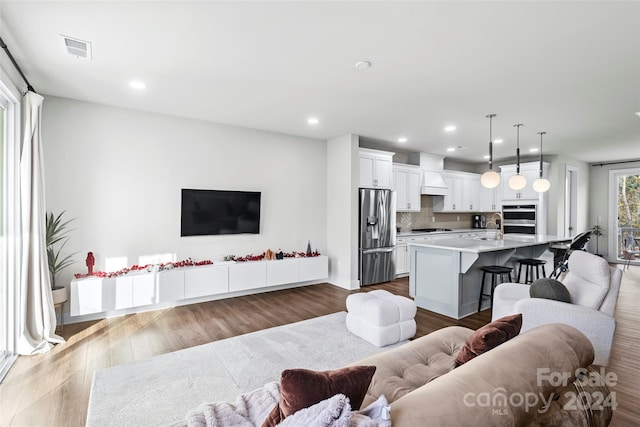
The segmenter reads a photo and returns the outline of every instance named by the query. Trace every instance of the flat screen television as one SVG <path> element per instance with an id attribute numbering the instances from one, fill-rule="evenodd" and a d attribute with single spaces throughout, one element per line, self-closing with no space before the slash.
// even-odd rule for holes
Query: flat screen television
<path id="1" fill-rule="evenodd" d="M 259 234 L 260 228 L 260 214 L 261 192 L 234 191 L 187 189 L 182 189 L 181 202 L 181 236 L 212 235 L 239 234 Z"/>

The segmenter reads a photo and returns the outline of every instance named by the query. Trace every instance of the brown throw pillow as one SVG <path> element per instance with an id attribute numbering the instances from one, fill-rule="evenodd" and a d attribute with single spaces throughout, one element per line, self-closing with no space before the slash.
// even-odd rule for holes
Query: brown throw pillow
<path id="1" fill-rule="evenodd" d="M 522 325 L 522 314 L 518 313 L 513 315 L 503 317 L 492 322 L 480 328 L 468 338 L 458 354 L 455 363 L 455 367 L 462 365 L 475 357 L 492 349 L 518 335 Z"/>
<path id="2" fill-rule="evenodd" d="M 340 393 L 349 398 L 352 410 L 358 410 L 363 401 L 376 368 L 375 366 L 354 366 L 340 369 L 320 372 L 304 369 L 292 369 L 283 371 L 281 375 L 280 390 L 280 400 L 263 423 L 261 427 L 273 427 L 290 415 L 301 409 L 306 408 Z"/>

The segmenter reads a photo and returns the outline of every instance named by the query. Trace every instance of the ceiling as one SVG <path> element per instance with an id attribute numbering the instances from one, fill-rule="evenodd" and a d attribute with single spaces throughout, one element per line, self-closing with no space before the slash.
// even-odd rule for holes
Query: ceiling
<path id="1" fill-rule="evenodd" d="M 494 161 L 515 157 L 516 123 L 524 123 L 520 138 L 523 155 L 541 143 L 537 131 L 546 131 L 543 150 L 545 154 L 564 155 L 587 162 L 640 159 L 640 86 L 640 2 L 588 1 L 519 2 L 449 1 L 256 2 L 188 1 L 0 1 L 0 34 L 38 93 L 319 139 L 355 133 L 398 152 L 424 151 L 467 162 L 480 162 L 488 152 L 489 124 L 486 114 L 495 113 L 493 137 L 505 139 L 494 147 Z M 93 59 L 79 59 L 64 52 L 59 34 L 92 42 Z M 147 89 L 136 91 L 127 86 L 130 80 L 143 80 Z M 370 69 L 356 69 L 356 61 L 371 61 Z M 309 126 L 307 118 L 316 117 L 320 123 Z M 456 125 L 455 132 L 444 132 L 444 126 Z M 447 147 L 466 146 L 450 153 Z M 2 54 L 4 67 L 10 66 Z"/>

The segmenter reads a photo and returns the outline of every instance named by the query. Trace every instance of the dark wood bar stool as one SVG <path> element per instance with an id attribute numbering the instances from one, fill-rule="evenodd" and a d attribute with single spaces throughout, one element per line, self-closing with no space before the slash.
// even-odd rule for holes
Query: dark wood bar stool
<path id="1" fill-rule="evenodd" d="M 493 296 L 494 290 L 497 285 L 497 276 L 500 276 L 501 284 L 504 279 L 504 275 L 507 275 L 508 281 L 511 281 L 511 273 L 514 269 L 512 267 L 500 266 L 492 265 L 490 266 L 483 266 L 479 268 L 483 273 L 478 306 L 478 311 L 480 311 L 483 297 L 489 297 L 493 302 Z M 485 283 L 485 279 L 487 274 L 491 274 L 491 286 L 489 295 L 484 293 Z"/>
<path id="2" fill-rule="evenodd" d="M 546 261 L 541 259 L 527 258 L 523 258 L 516 261 L 520 263 L 516 280 L 519 284 L 523 265 L 525 268 L 525 284 L 532 283 L 534 279 L 533 274 L 534 273 L 533 269 L 535 268 L 536 279 L 540 278 L 539 268 L 542 267 L 542 271 L 543 273 L 542 278 L 546 277 L 546 272 L 545 267 Z"/>

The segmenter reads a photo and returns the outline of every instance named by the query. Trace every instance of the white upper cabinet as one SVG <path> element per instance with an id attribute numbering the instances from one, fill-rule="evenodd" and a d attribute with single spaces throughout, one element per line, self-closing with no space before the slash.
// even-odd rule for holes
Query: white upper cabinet
<path id="1" fill-rule="evenodd" d="M 421 172 L 419 167 L 411 165 L 393 164 L 393 188 L 396 193 L 396 211 L 401 212 L 420 212 L 420 176 Z"/>
<path id="2" fill-rule="evenodd" d="M 359 151 L 359 188 L 367 188 L 392 189 L 392 159 L 394 153 L 376 150 L 360 148 Z"/>
<path id="3" fill-rule="evenodd" d="M 463 197 L 462 201 L 464 209 L 470 211 L 474 212 L 480 210 L 480 189 L 481 185 L 480 180 L 480 176 L 476 174 L 472 174 L 474 175 L 467 176 L 463 178 Z"/>
<path id="4" fill-rule="evenodd" d="M 500 212 L 502 207 L 501 198 L 501 185 L 493 188 L 487 188 L 481 185 L 480 186 L 480 212 Z"/>
<path id="5" fill-rule="evenodd" d="M 517 173 L 517 165 L 511 165 L 501 166 L 501 182 L 500 187 L 502 190 L 502 201 L 539 200 L 540 194 L 533 190 L 532 185 L 535 180 L 539 178 L 539 162 L 520 163 L 520 173 L 526 178 L 527 182 L 526 186 L 521 190 L 514 190 L 509 187 L 508 183 L 509 179 Z M 543 163 L 543 177 L 548 179 L 548 163 Z"/>
<path id="6" fill-rule="evenodd" d="M 480 175 L 471 173 L 450 171 L 445 171 L 443 175 L 445 183 L 449 190 L 449 194 L 445 196 L 433 196 L 433 210 L 436 212 L 475 212 L 480 211 Z"/>

